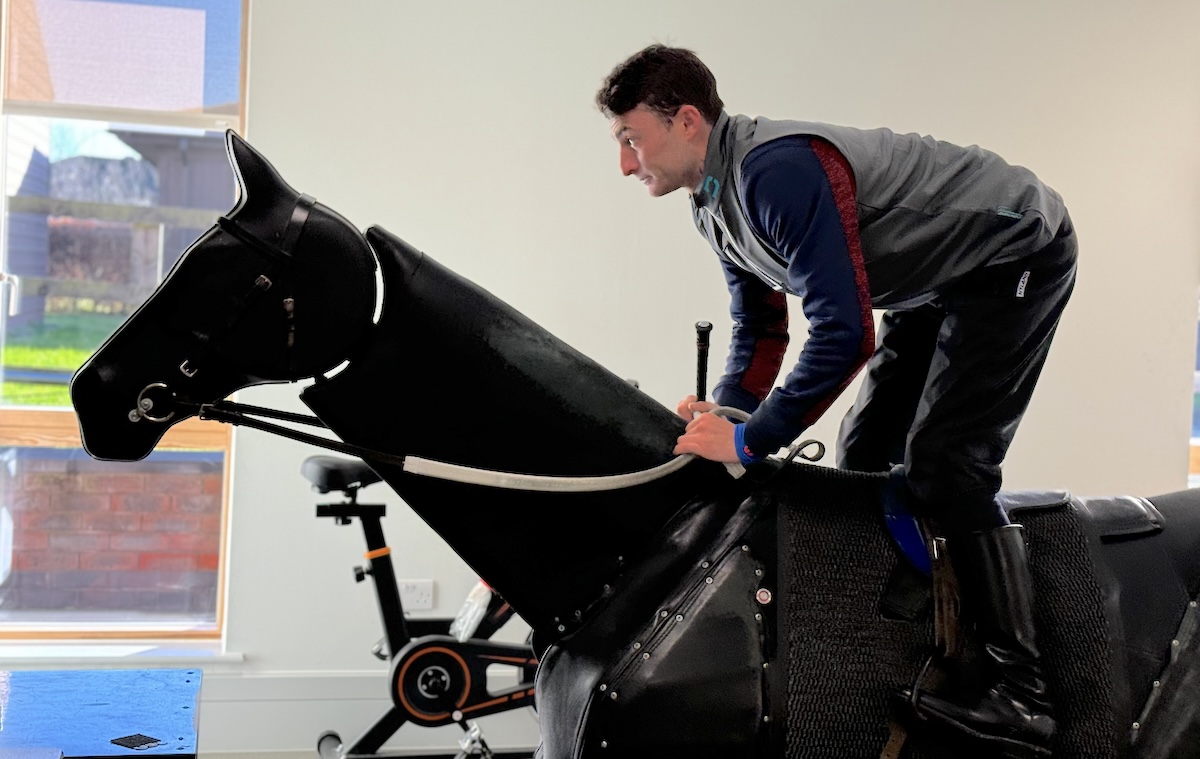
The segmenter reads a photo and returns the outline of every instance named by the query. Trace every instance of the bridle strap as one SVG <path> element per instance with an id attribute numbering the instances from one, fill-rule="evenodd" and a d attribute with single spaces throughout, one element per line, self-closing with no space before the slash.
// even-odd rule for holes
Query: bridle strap
<path id="1" fill-rule="evenodd" d="M 224 215 L 218 217 L 217 226 L 241 243 L 266 256 L 275 263 L 292 261 L 295 248 L 316 201 L 313 196 L 302 193 L 297 199 L 277 247 L 250 232 L 234 219 Z M 254 298 L 269 289 L 272 283 L 270 276 L 260 275 L 243 302 L 243 308 L 230 317 L 221 330 L 221 336 L 230 332 L 249 308 Z M 289 328 L 288 349 L 289 371 L 296 373 L 296 358 L 294 348 L 294 323 L 292 315 L 289 311 Z M 203 351 L 207 352 L 212 335 L 197 335 L 201 342 Z M 285 295 L 285 300 L 291 301 L 290 295 Z M 193 372 L 198 367 L 192 367 Z"/>
<path id="2" fill-rule="evenodd" d="M 278 246 L 271 244 L 248 231 L 241 224 L 224 214 L 217 219 L 218 226 L 237 240 L 276 261 L 284 261 L 291 260 L 295 246 L 312 209 L 316 202 L 315 198 L 306 194 L 301 194 L 296 201 Z"/>
<path id="3" fill-rule="evenodd" d="M 283 253 L 290 257 L 301 234 L 304 226 L 316 201 L 314 197 L 302 193 L 298 198 L 283 234 L 280 246 Z"/>
<path id="4" fill-rule="evenodd" d="M 291 254 L 260 239 L 247 231 L 236 221 L 223 215 L 217 218 L 218 227 L 245 245 L 265 255 L 272 260 L 276 262 L 291 260 Z"/>

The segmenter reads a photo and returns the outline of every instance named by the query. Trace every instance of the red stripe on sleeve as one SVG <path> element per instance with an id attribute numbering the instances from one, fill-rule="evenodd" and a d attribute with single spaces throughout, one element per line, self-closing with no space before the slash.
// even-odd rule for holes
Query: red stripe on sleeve
<path id="1" fill-rule="evenodd" d="M 787 332 L 788 322 L 786 295 L 782 292 L 774 291 L 767 297 L 770 304 L 783 312 L 783 317 L 779 322 L 766 330 L 768 335 L 760 336 L 755 340 L 750 359 L 739 384 L 743 389 L 752 394 L 760 401 L 764 400 L 773 387 L 780 370 L 788 344 Z"/>
<path id="2" fill-rule="evenodd" d="M 850 372 L 839 385 L 837 389 L 808 413 L 804 420 L 806 425 L 811 425 L 826 411 L 833 401 L 850 383 L 875 349 L 874 324 L 868 279 L 859 236 L 855 179 L 848 162 L 839 150 L 826 141 L 813 137 L 810 143 L 827 176 L 841 222 L 849 256 L 854 270 L 862 327 L 862 340 L 859 347 L 860 361 L 854 371 Z"/>
<path id="3" fill-rule="evenodd" d="M 811 143 L 814 152 L 820 161 L 828 178 L 842 225 L 849 255 L 854 269 L 863 329 L 863 335 L 860 353 L 865 359 L 873 353 L 875 345 L 874 324 L 869 286 L 859 235 L 855 181 L 848 162 L 840 152 L 826 141 L 814 138 Z"/>

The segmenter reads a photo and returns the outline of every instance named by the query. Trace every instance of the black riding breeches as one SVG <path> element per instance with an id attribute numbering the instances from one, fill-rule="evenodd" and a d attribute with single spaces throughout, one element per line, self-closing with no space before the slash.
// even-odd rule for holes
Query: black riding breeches
<path id="1" fill-rule="evenodd" d="M 998 521 L 994 497 L 1001 487 L 1001 464 L 1029 402 L 1075 280 L 1077 241 L 1067 220 L 1053 243 L 1021 260 L 980 269 L 960 280 L 935 302 L 909 310 L 888 311 L 882 316 L 875 352 L 869 360 L 858 397 L 842 422 L 838 444 L 838 467 L 860 471 L 887 471 L 893 464 L 904 463 L 915 504 L 924 513 L 964 529 L 987 529 Z"/>

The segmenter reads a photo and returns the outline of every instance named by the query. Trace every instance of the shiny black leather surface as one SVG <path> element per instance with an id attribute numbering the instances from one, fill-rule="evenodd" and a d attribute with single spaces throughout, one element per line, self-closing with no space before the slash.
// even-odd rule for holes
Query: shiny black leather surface
<path id="1" fill-rule="evenodd" d="M 775 506 L 765 498 L 691 504 L 668 529 L 658 552 L 646 562 L 630 567 L 603 606 L 577 632 L 550 647 L 543 658 L 536 683 L 544 756 L 559 758 L 670 756 L 737 758 L 763 756 L 769 730 L 769 665 L 774 663 L 775 589 L 774 564 Z M 737 510 L 722 521 L 734 505 Z"/>

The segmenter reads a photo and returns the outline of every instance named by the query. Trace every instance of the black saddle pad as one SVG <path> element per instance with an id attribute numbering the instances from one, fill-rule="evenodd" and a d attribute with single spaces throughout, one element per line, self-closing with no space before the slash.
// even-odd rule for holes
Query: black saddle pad
<path id="1" fill-rule="evenodd" d="M 876 759 L 889 736 L 889 695 L 913 683 L 932 648 L 933 632 L 930 613 L 912 621 L 889 619 L 880 613 L 880 603 L 896 563 L 903 560 L 880 523 L 877 479 L 813 468 L 779 482 L 795 495 L 780 499 L 780 576 L 786 668 L 787 759 Z M 1047 660 L 1047 676 L 1055 698 L 1060 727 L 1054 748 L 1055 759 L 1105 759 L 1116 756 L 1108 627 L 1101 588 L 1094 577 L 1088 536 L 1069 498 L 1052 508 L 1024 510 L 1018 518 L 1025 525 L 1035 592 L 1040 645 Z M 910 759 L 958 759 L 951 749 L 915 740 L 906 755 Z"/>

